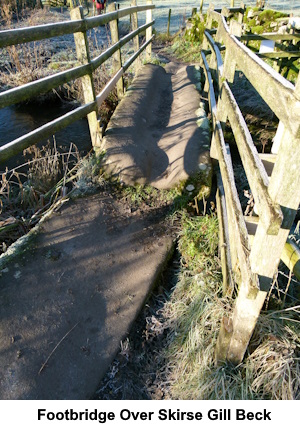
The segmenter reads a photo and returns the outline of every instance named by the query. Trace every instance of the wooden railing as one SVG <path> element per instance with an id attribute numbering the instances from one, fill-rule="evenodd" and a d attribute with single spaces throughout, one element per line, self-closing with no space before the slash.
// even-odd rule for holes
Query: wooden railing
<path id="1" fill-rule="evenodd" d="M 124 91 L 123 86 L 122 75 L 146 48 L 146 58 L 151 59 L 152 27 L 154 23 L 152 19 L 152 11 L 155 7 L 151 0 L 147 0 L 147 5 L 141 6 L 133 6 L 123 9 L 115 10 L 115 4 L 109 5 L 108 13 L 85 19 L 82 6 L 71 10 L 71 21 L 61 22 L 25 28 L 0 31 L 0 48 L 27 42 L 37 41 L 49 38 L 73 33 L 75 39 L 77 58 L 80 65 L 76 67 L 0 93 L 0 108 L 22 102 L 78 78 L 82 79 L 84 98 L 85 104 L 23 136 L 0 147 L 0 156 L 1 162 L 5 161 L 26 148 L 51 135 L 80 119 L 87 116 L 90 130 L 92 144 L 94 148 L 101 147 L 101 134 L 97 117 L 97 110 L 113 88 L 117 85 L 119 98 Z M 88 30 L 108 23 L 110 24 L 111 34 L 113 45 L 108 48 L 95 58 L 91 59 L 86 35 Z M 114 75 L 99 94 L 95 94 L 92 75 L 94 71 L 112 56 L 114 56 Z M 132 32 L 119 39 L 117 20 L 128 15 L 132 15 Z M 121 48 L 131 40 L 134 40 L 135 52 L 123 65 L 121 55 Z M 146 23 L 138 28 L 137 13 L 146 10 Z M 146 41 L 140 48 L 138 35 L 146 31 Z"/>
<path id="2" fill-rule="evenodd" d="M 211 156 L 218 161 L 219 169 L 217 202 L 220 225 L 220 247 L 224 287 L 224 292 L 231 295 L 237 289 L 234 308 L 231 317 L 223 320 L 218 340 L 216 353 L 217 361 L 228 361 L 238 364 L 242 360 L 281 258 L 293 269 L 290 265 L 291 260 L 282 258 L 290 230 L 294 221 L 300 198 L 300 77 L 295 86 L 280 75 L 241 42 L 241 19 L 227 24 L 228 9 L 217 11 L 210 8 L 208 12 L 208 27 L 205 33 L 204 49 L 201 53 L 202 63 L 206 78 L 205 89 L 208 93 L 213 125 Z M 279 126 L 274 141 L 271 154 L 259 154 L 237 103 L 230 88 L 229 83 L 234 81 L 236 69 L 241 71 L 246 77 L 279 119 Z M 244 216 L 235 182 L 232 161 L 229 148 L 224 139 L 223 125 L 229 122 L 254 199 L 257 216 L 249 218 Z M 272 171 L 267 173 L 266 165 L 272 163 Z M 217 24 L 217 29 L 210 31 L 213 22 Z M 224 62 L 220 50 L 221 46 L 225 53 Z M 209 65 L 205 56 L 210 53 Z M 240 9 L 234 12 L 241 13 Z M 214 89 L 214 81 L 217 94 Z"/>

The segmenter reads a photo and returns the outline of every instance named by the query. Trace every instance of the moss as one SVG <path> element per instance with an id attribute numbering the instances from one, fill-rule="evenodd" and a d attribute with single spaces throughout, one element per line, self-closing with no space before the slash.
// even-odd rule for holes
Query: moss
<path id="1" fill-rule="evenodd" d="M 268 32 L 273 31 L 271 25 L 273 23 L 278 19 L 283 18 L 288 16 L 287 14 L 273 10 L 267 9 L 259 12 L 259 8 L 247 8 L 244 18 L 244 22 L 250 29 L 251 33 L 261 34 L 264 32 Z M 255 13 L 251 15 L 250 20 L 248 17 L 250 10 L 251 10 Z"/>
<path id="2" fill-rule="evenodd" d="M 256 25 L 258 26 L 253 26 L 251 29 L 252 33 L 256 34 L 260 34 L 264 33 L 264 27 L 260 25 Z"/>
<path id="3" fill-rule="evenodd" d="M 288 17 L 288 14 L 280 12 L 278 12 L 274 10 L 267 9 L 263 11 L 258 15 L 258 17 L 259 21 L 264 24 L 267 23 L 273 22 L 280 18 L 287 17 Z"/>
<path id="4" fill-rule="evenodd" d="M 260 8 L 256 7 L 247 7 L 244 15 L 244 21 L 245 23 L 248 19 L 248 15 L 250 11 L 250 10 L 254 12 L 259 12 Z"/>

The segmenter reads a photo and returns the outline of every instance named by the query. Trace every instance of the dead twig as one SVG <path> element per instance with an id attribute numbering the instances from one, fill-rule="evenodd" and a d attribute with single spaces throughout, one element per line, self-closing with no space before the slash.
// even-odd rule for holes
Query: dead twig
<path id="1" fill-rule="evenodd" d="M 51 352 L 44 363 L 42 365 L 38 373 L 39 374 L 41 373 L 47 364 L 49 360 L 53 354 L 66 337 L 74 330 L 79 323 L 78 321 L 63 337 L 57 344 L 53 350 Z"/>

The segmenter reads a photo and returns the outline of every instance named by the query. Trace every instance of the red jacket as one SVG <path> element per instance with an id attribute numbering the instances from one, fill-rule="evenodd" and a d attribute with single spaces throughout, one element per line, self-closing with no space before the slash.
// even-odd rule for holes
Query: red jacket
<path id="1" fill-rule="evenodd" d="M 95 0 L 93 0 L 94 4 L 96 1 L 96 8 L 99 9 L 104 9 L 104 6 L 106 2 L 106 0 L 104 0 L 104 1 L 103 3 L 99 3 Z"/>

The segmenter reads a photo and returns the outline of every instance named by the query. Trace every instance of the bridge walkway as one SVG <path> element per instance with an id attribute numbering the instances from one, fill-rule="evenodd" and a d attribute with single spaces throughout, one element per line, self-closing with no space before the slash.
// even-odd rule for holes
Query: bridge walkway
<path id="1" fill-rule="evenodd" d="M 90 399 L 117 352 L 121 342 L 128 334 L 132 325 L 156 282 L 173 249 L 174 232 L 166 222 L 167 205 L 133 211 L 128 203 L 118 200 L 107 189 L 97 194 L 67 202 L 43 222 L 12 255 L 1 259 L 0 320 L 0 399 Z M 119 106 L 108 127 L 104 142 L 106 147 L 108 169 L 126 183 L 149 183 L 159 188 L 169 188 L 187 179 L 189 175 L 210 170 L 209 151 L 209 136 L 207 128 L 198 126 L 206 124 L 193 69 L 182 65 L 170 64 L 165 70 L 158 66 L 145 66 Z"/>

